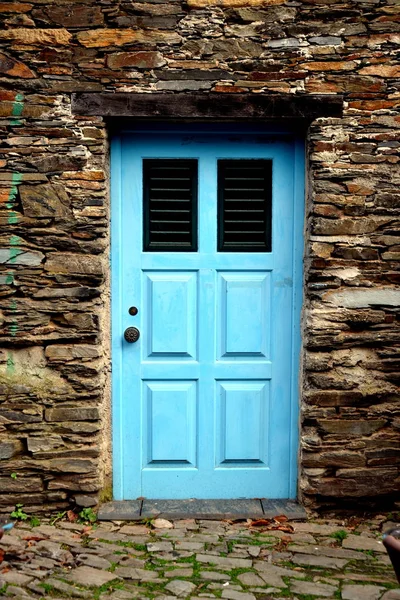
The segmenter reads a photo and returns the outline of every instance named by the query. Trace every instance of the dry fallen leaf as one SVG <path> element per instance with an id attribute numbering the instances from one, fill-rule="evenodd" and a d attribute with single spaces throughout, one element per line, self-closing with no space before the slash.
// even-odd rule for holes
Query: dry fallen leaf
<path id="1" fill-rule="evenodd" d="M 278 515 L 273 518 L 273 520 L 281 523 L 284 522 L 288 521 L 288 517 L 284 515 Z"/>
<path id="2" fill-rule="evenodd" d="M 92 526 L 84 526 L 82 530 L 82 535 L 84 535 L 88 533 L 92 530 Z"/>
<path id="3" fill-rule="evenodd" d="M 288 520 L 286 516 L 279 516 L 272 519 L 265 519 L 249 520 L 247 526 L 251 528 L 261 528 L 260 531 L 265 531 L 278 530 L 287 533 L 294 533 L 294 528 L 289 524 L 282 525 L 281 522 Z"/>
<path id="4" fill-rule="evenodd" d="M 270 519 L 258 519 L 256 520 L 249 520 L 248 522 L 248 526 L 253 527 L 267 526 L 270 525 L 271 521 Z"/>

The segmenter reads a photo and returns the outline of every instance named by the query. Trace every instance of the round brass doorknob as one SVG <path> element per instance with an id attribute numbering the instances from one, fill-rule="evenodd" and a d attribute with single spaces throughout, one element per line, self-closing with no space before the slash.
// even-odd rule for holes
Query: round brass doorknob
<path id="1" fill-rule="evenodd" d="M 139 339 L 140 335 L 140 331 L 135 327 L 128 327 L 125 331 L 124 333 L 124 337 L 126 341 L 130 343 L 134 343 Z"/>

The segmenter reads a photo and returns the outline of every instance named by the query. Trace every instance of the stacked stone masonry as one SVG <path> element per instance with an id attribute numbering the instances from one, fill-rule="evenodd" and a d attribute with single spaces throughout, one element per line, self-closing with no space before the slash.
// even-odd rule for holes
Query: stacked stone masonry
<path id="1" fill-rule="evenodd" d="M 72 502 L 93 506 L 110 475 L 109 396 L 109 155 L 107 125 L 101 117 L 75 116 L 71 110 L 71 95 L 76 92 L 189 93 L 225 93 L 343 95 L 344 118 L 319 118 L 310 125 L 307 136 L 308 182 L 306 220 L 302 371 L 300 375 L 301 443 L 299 494 L 306 506 L 323 507 L 341 499 L 395 498 L 400 488 L 399 323 L 398 319 L 400 238 L 399 224 L 400 70 L 400 7 L 397 0 L 108 0 L 31 0 L 0 2 L 0 198 L 1 202 L 0 297 L 1 372 L 0 377 L 0 512 L 7 512 L 20 502 L 27 512 L 65 509 Z"/>

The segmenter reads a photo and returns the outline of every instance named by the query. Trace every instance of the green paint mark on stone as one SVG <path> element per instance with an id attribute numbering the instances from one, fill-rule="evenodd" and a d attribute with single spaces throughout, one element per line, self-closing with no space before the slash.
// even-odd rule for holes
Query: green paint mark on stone
<path id="1" fill-rule="evenodd" d="M 11 247 L 10 250 L 10 257 L 8 262 L 12 264 L 15 263 L 17 257 L 19 253 L 19 252 L 18 248 L 14 247 Z"/>
<path id="2" fill-rule="evenodd" d="M 6 208 L 10 210 L 14 207 L 14 204 L 17 193 L 17 186 L 12 182 L 12 186 L 10 189 L 7 201 L 6 202 Z M 15 173 L 14 175 L 13 173 L 13 179 L 14 177 Z"/>
<path id="3" fill-rule="evenodd" d="M 16 213 L 11 213 L 9 216 L 8 220 L 8 224 L 17 224 L 18 222 L 18 217 Z"/>
<path id="4" fill-rule="evenodd" d="M 17 172 L 12 174 L 11 187 L 6 205 L 7 208 L 11 211 L 8 218 L 8 225 L 12 225 L 18 223 L 18 214 L 12 210 L 17 193 L 18 187 L 22 180 L 22 174 Z M 20 240 L 19 236 L 11 235 L 10 238 L 10 252 L 9 263 L 14 264 L 19 253 Z M 16 319 L 14 319 L 9 326 L 9 332 L 11 336 L 16 336 L 18 329 L 18 323 Z M 9 271 L 6 275 L 6 285 L 12 285 L 14 282 L 14 275 L 13 271 Z M 17 307 L 16 300 L 11 303 L 10 309 L 15 312 Z M 7 360 L 7 371 L 9 370 L 8 359 Z"/>
<path id="5" fill-rule="evenodd" d="M 21 116 L 23 110 L 24 102 L 24 97 L 22 93 L 18 93 L 17 95 L 16 93 L 15 100 L 13 106 L 12 112 L 12 116 Z"/>
<path id="6" fill-rule="evenodd" d="M 18 214 L 11 210 L 14 206 L 14 202 L 17 195 L 18 186 L 22 180 L 22 174 L 17 172 L 12 174 L 11 187 L 8 198 L 6 204 L 7 209 L 11 211 L 8 217 L 8 225 L 12 225 L 18 223 Z M 10 238 L 10 262 L 13 263 L 18 255 L 18 246 L 20 242 L 20 237 L 13 235 Z M 6 276 L 6 285 L 11 285 L 14 281 L 14 275 L 12 271 L 9 271 Z"/>
<path id="7" fill-rule="evenodd" d="M 10 324 L 9 328 L 9 332 L 12 337 L 15 337 L 18 331 L 18 325 L 16 321 L 14 321 Z"/>
<path id="8" fill-rule="evenodd" d="M 6 371 L 8 375 L 12 375 L 15 371 L 15 364 L 13 356 L 13 354 L 10 350 L 9 352 L 8 350 L 7 355 Z"/>
<path id="9" fill-rule="evenodd" d="M 18 236 L 12 235 L 10 238 L 10 254 L 9 263 L 15 263 L 16 259 L 20 252 L 19 251 L 20 239 Z"/>
<path id="10" fill-rule="evenodd" d="M 23 94 L 19 93 L 17 94 L 16 94 L 12 109 L 12 115 L 13 117 L 17 117 L 21 116 L 23 111 L 24 105 L 24 98 Z M 10 125 L 13 126 L 17 126 L 22 124 L 22 121 L 19 119 L 11 119 L 10 121 Z"/>
<path id="11" fill-rule="evenodd" d="M 6 208 L 11 211 L 8 217 L 8 225 L 15 224 L 18 222 L 18 214 L 12 210 L 14 207 L 15 200 L 17 195 L 18 186 L 22 181 L 23 176 L 22 173 L 17 172 L 12 174 L 11 186 L 6 204 Z"/>

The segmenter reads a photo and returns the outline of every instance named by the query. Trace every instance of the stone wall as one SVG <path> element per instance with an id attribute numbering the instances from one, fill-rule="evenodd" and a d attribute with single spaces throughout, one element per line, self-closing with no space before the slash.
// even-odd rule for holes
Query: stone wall
<path id="1" fill-rule="evenodd" d="M 309 198 L 307 213 L 303 367 L 300 496 L 310 506 L 328 506 L 337 498 L 360 500 L 370 497 L 394 497 L 400 488 L 399 325 L 398 321 L 400 237 L 398 219 L 399 200 L 400 94 L 400 8 L 396 0 L 186 0 L 128 0 L 32 0 L 0 2 L 0 198 L 1 202 L 0 297 L 1 370 L 0 375 L 0 511 L 7 512 L 18 502 L 29 512 L 66 508 L 73 500 L 79 505 L 95 504 L 110 475 L 109 394 L 108 260 L 108 146 L 106 125 L 100 117 L 73 116 L 71 109 L 72 92 L 179 92 L 279 94 L 339 94 L 344 96 L 344 118 L 317 119 L 308 130 Z"/>

